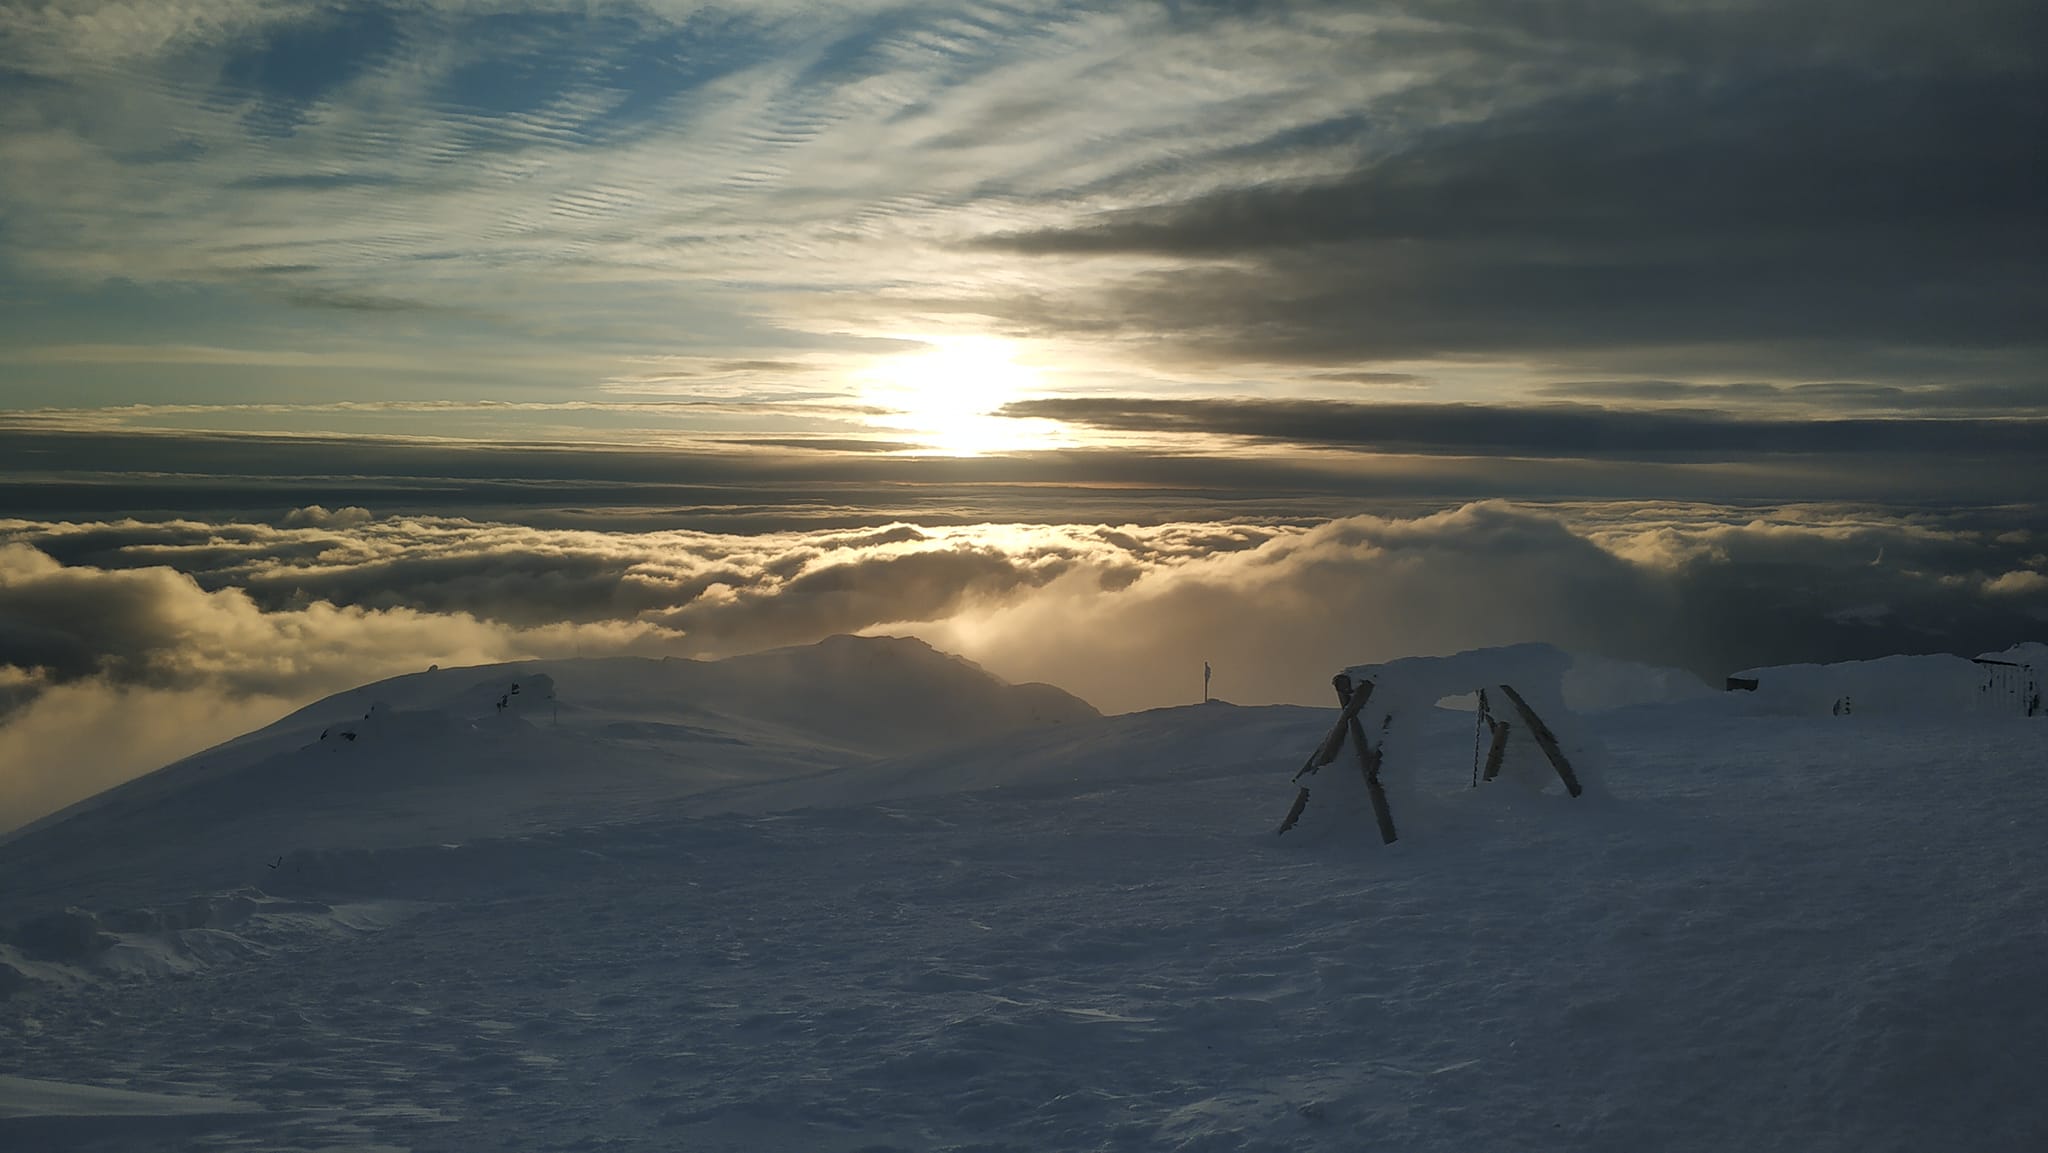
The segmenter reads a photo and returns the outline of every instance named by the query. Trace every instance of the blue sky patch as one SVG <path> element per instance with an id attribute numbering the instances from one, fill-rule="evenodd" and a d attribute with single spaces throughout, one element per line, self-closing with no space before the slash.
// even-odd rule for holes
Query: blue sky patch
<path id="1" fill-rule="evenodd" d="M 269 27 L 258 41 L 231 53 L 221 68 L 221 84 L 228 89 L 255 95 L 261 103 L 249 116 L 252 129 L 270 134 L 288 134 L 304 120 L 307 109 L 332 91 L 362 75 L 391 54 L 403 40 L 400 22 L 393 12 L 379 5 L 331 10 L 302 23 L 279 23 Z"/>

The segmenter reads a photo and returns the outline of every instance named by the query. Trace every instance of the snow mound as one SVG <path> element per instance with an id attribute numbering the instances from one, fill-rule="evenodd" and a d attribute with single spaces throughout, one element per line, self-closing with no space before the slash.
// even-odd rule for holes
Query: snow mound
<path id="1" fill-rule="evenodd" d="M 1510 688 L 1553 735 L 1584 790 L 1597 791 L 1605 756 L 1600 741 L 1567 703 L 1568 680 L 1580 659 L 1549 644 L 1532 643 L 1470 650 L 1446 656 L 1413 657 L 1345 669 L 1354 684 L 1373 683 L 1371 702 L 1359 713 L 1367 734 L 1382 740 L 1389 790 L 1399 789 L 1403 763 L 1427 763 L 1435 751 L 1420 721 L 1426 719 L 1441 699 L 1486 690 L 1492 715 L 1511 724 L 1508 751 L 1500 776 L 1539 791 L 1559 783 L 1557 773 L 1535 738 L 1530 721 L 1503 686 Z M 1617 698 L 1598 672 L 1581 678 L 1580 696 L 1609 706 Z"/>
<path id="2" fill-rule="evenodd" d="M 1507 811 L 1539 806 L 1555 817 L 1557 801 L 1603 797 L 1606 753 L 1601 739 L 1565 701 L 1568 678 L 1578 661 L 1572 654 L 1546 644 L 1524 644 L 1355 666 L 1341 674 L 1369 696 L 1357 714 L 1358 726 L 1378 751 L 1378 774 L 1399 840 L 1439 840 L 1491 834 L 1481 827 L 1509 817 Z M 1381 838 L 1355 738 L 1349 734 L 1332 762 L 1295 778 L 1310 794 L 1296 799 L 1306 807 L 1287 816 L 1286 830 L 1300 829 L 1296 842 L 1353 841 L 1366 829 L 1374 842 Z M 1492 724 L 1505 724 L 1506 739 L 1495 777 L 1483 778 L 1495 730 L 1473 713 L 1483 691 Z M 1613 707 L 1630 702 L 1596 679 L 1586 679 L 1578 696 Z M 1545 739 L 1552 741 L 1564 764 L 1554 761 Z M 1675 678 L 1668 684 L 1683 694 L 1683 681 Z M 1548 819 L 1521 813 L 1515 820 Z M 1600 677 L 1612 671 L 1593 666 Z"/>

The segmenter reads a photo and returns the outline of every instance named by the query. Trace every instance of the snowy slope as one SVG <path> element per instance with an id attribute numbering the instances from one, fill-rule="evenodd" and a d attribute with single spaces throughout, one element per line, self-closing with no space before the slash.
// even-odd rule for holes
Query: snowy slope
<path id="1" fill-rule="evenodd" d="M 2048 721 L 2011 718 L 1756 715 L 1745 693 L 1581 714 L 1606 753 L 1605 798 L 1469 784 L 1473 715 L 1439 708 L 1404 715 L 1402 841 L 1383 847 L 1338 761 L 1296 831 L 1275 837 L 1294 771 L 1336 711 L 1208 705 L 985 732 L 961 724 L 956 745 L 836 754 L 796 741 L 780 775 L 719 767 L 771 759 L 764 743 L 704 744 L 704 785 L 652 804 L 466 838 L 406 841 L 368 817 L 393 781 L 359 776 L 356 808 L 246 892 L 196 892 L 176 907 L 119 910 L 90 877 L 43 877 L 37 946 L 5 945 L 24 980 L 0 1005 L 0 1145 L 10 1148 L 535 1149 L 2039 1150 L 2048 1143 L 2037 1083 L 2048 1045 Z M 732 734 L 761 720 L 733 689 L 715 731 L 707 710 L 592 715 L 590 740 L 623 715 Z M 37 1101 L 86 1101 L 109 1089 L 145 1115 L 65 1119 Z M 913 673 L 900 695 L 878 677 L 869 699 L 914 712 L 935 689 Z M 0 850 L 10 891 L 21 876 L 32 836 Z M 465 764 L 473 804 L 506 780 Z M 819 719 L 850 743 L 858 710 Z M 553 669 L 567 727 L 574 679 Z"/>

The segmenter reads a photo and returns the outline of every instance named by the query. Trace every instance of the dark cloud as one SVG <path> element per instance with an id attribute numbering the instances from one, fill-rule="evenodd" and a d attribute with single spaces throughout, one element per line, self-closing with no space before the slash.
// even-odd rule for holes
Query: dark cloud
<path id="1" fill-rule="evenodd" d="M 1427 378 L 1411 373 L 1368 371 L 1319 373 L 1317 379 L 1343 382 L 1382 385 L 1404 385 L 1423 383 Z"/>
<path id="2" fill-rule="evenodd" d="M 420 312 L 437 310 L 439 306 L 415 299 L 384 294 L 330 290 L 309 287 L 295 290 L 287 294 L 285 299 L 297 307 L 331 309 L 355 312 L 380 313 Z"/>
<path id="3" fill-rule="evenodd" d="M 907 452 L 923 449 L 924 445 L 909 442 L 847 438 L 790 436 L 786 437 L 752 436 L 746 437 L 723 438 L 722 443 L 759 447 L 795 449 L 812 452 L 847 453 L 890 453 Z"/>
<path id="4" fill-rule="evenodd" d="M 1815 375 L 1841 350 L 1871 344 L 2007 353 L 1996 369 L 2038 384 L 2048 315 L 2048 159 L 2048 72 L 2010 46 L 2048 33 L 2038 5 L 1978 4 L 1957 20 L 1941 9 L 1885 6 L 1866 29 L 1821 7 L 1613 5 L 1425 7 L 1433 50 L 1459 45 L 1470 60 L 1461 74 L 1404 94 L 1385 120 L 1415 127 L 1374 136 L 1353 169 L 1340 177 L 1250 184 L 980 240 L 980 246 L 1086 268 L 1094 256 L 1145 257 L 1168 267 L 1139 275 L 1103 271 L 1095 290 L 1009 299 L 996 305 L 1022 329 L 1169 337 L 1161 355 L 1321 364 L 1458 355 L 1542 354 L 1562 358 L 1701 345 L 1735 350 L 1769 371 Z"/>
<path id="5" fill-rule="evenodd" d="M 1467 404 L 1361 404 L 1308 400 L 1175 400 L 1126 397 L 1086 397 L 1018 401 L 1005 407 L 1002 414 L 1129 431 L 1218 434 L 1388 452 L 1631 458 L 1677 454 L 1931 453 L 2016 455 L 2037 459 L 2048 454 L 2048 420 L 1878 419 L 1786 420 L 1742 419 L 1707 414 L 1618 410 L 1587 405 L 1497 406 Z"/>
<path id="6" fill-rule="evenodd" d="M 2039 422 L 1960 422 L 1942 427 L 1793 421 L 1750 423 L 1669 413 L 1633 414 L 1563 406 L 1523 411 L 1480 406 L 1314 406 L 1285 401 L 1230 403 L 1083 398 L 1037 402 L 1009 411 L 1139 431 L 1149 447 L 1078 449 L 970 458 L 726 448 L 715 450 L 350 437 L 70 432 L 0 427 L 0 516 L 107 520 L 125 517 L 268 520 L 296 506 L 369 507 L 384 513 L 455 514 L 553 527 L 770 531 L 882 525 L 898 520 L 922 524 L 1198 521 L 1219 516 L 1318 521 L 1371 508 L 1396 510 L 1477 499 L 1891 500 L 1961 503 L 2038 501 L 2043 485 Z M 1264 452 L 1218 451 L 1216 434 L 1264 438 Z M 1295 442 L 1322 447 L 1381 447 L 1377 454 L 1333 454 L 1289 448 Z M 1974 455 L 2005 449 L 1996 469 L 1973 465 Z"/>
<path id="7" fill-rule="evenodd" d="M 358 172 L 324 172 L 313 172 L 263 174 L 239 178 L 225 183 L 227 188 L 263 190 L 320 190 L 391 186 L 400 183 L 397 178 L 387 174 Z"/>
<path id="8" fill-rule="evenodd" d="M 2048 411 L 2048 390 L 2029 385 L 1943 384 L 1913 386 L 1860 381 L 1815 381 L 1793 384 L 1750 381 L 1708 383 L 1670 380 L 1597 380 L 1556 382 L 1536 387 L 1533 392 L 1539 396 L 1622 402 L 1667 402 L 1704 407 L 1730 405 L 1753 409 L 1764 406 L 1784 406 L 1814 410 L 1862 412 L 1999 412 L 2016 415 L 2037 415 Z"/>

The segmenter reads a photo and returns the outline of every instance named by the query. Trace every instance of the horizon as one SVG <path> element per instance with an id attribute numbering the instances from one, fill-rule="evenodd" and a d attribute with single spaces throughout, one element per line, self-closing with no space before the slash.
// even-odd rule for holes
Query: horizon
<path id="1" fill-rule="evenodd" d="M 1746 667 L 1931 652 L 1970 655 L 2048 636 L 2048 177 L 2044 9 L 2014 0 L 1936 11 L 1923 4 L 1397 3 L 702 3 L 679 0 L 59 0 L 0 13 L 0 829 L 269 722 L 310 700 L 427 665 L 610 655 L 727 656 L 848 633 L 899 633 L 1117 712 L 1166 702 L 1205 660 L 1228 700 L 1326 705 L 1329 673 L 1349 664 L 1529 640 L 1716 677 Z"/>

